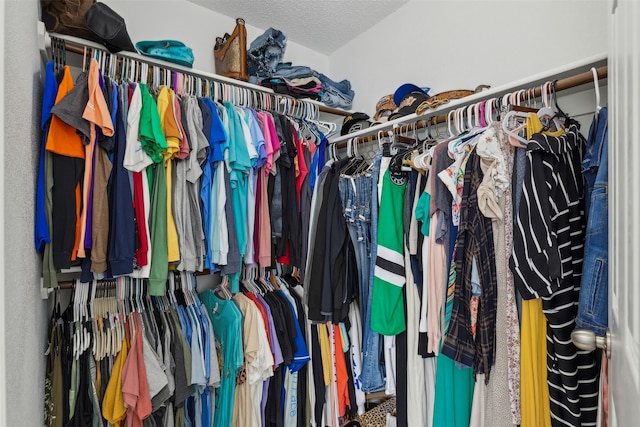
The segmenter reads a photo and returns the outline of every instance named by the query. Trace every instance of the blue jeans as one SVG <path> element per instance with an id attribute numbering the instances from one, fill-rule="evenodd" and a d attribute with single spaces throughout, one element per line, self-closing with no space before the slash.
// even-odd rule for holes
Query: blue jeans
<path id="1" fill-rule="evenodd" d="M 355 94 L 351 87 L 349 80 L 343 80 L 340 82 L 335 82 L 322 73 L 318 73 L 318 77 L 322 84 L 323 91 L 321 95 L 321 99 L 324 104 L 330 107 L 347 109 L 351 108 Z"/>
<path id="2" fill-rule="evenodd" d="M 371 175 L 371 191 L 369 197 L 369 202 L 371 219 L 370 226 L 371 238 L 370 242 L 369 269 L 366 302 L 362 301 L 361 305 L 366 305 L 367 309 L 365 313 L 365 318 L 363 324 L 363 356 L 361 378 L 363 391 L 368 392 L 373 392 L 385 389 L 385 382 L 383 368 L 380 358 L 383 344 L 383 340 L 382 336 L 370 328 L 371 314 L 370 308 L 372 303 L 372 292 L 374 277 L 375 262 L 377 255 L 378 200 L 378 189 L 377 184 L 379 176 L 381 157 L 381 153 L 377 153 L 374 162 L 374 168 Z"/>
<path id="3" fill-rule="evenodd" d="M 370 262 L 370 239 L 371 205 L 370 200 L 372 180 L 371 176 L 358 175 L 354 177 L 341 177 L 339 181 L 340 194 L 344 209 L 344 214 L 351 240 L 354 246 L 358 275 L 361 323 L 364 324 L 369 306 L 363 302 L 368 301 L 368 290 Z"/>
<path id="4" fill-rule="evenodd" d="M 576 327 L 589 329 L 601 336 L 605 334 L 608 324 L 608 128 L 607 107 L 601 109 L 597 117 L 592 124 L 587 143 L 587 150 L 583 163 L 583 172 L 587 185 L 585 196 L 588 208 L 585 248 L 579 301 L 578 314 L 576 321 Z"/>
<path id="5" fill-rule="evenodd" d="M 346 79 L 339 82 L 334 81 L 322 73 L 318 73 L 318 77 L 322 84 L 323 88 L 331 88 L 338 92 L 343 94 L 350 99 L 353 99 L 354 95 L 350 82 Z"/>
<path id="6" fill-rule="evenodd" d="M 603 161 L 602 156 L 603 147 L 606 145 L 605 140 L 608 136 L 608 128 L 607 123 L 608 109 L 603 107 L 593 121 L 590 127 L 588 136 L 586 149 L 582 164 L 582 172 L 584 176 L 586 184 L 585 191 L 585 211 L 588 217 L 590 212 L 591 195 L 596 181 L 600 166 Z M 607 181 L 605 176 L 605 182 Z"/>
<path id="7" fill-rule="evenodd" d="M 320 96 L 323 103 L 329 107 L 336 108 L 347 109 L 351 109 L 352 105 L 353 96 L 350 98 L 343 93 L 329 87 L 325 87 L 323 86 L 323 90 Z"/>
<path id="8" fill-rule="evenodd" d="M 247 63 L 250 83 L 257 83 L 261 78 L 270 77 L 275 70 L 277 65 L 282 59 L 284 55 L 286 44 L 286 35 L 280 31 L 269 27 L 263 34 L 258 37 L 250 44 L 247 54 Z"/>

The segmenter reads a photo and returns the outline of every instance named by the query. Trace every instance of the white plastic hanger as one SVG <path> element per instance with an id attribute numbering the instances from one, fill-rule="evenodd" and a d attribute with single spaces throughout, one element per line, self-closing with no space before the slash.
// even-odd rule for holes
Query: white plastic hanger
<path id="1" fill-rule="evenodd" d="M 548 98 L 550 86 L 551 86 L 551 82 L 546 82 L 542 88 L 542 98 L 544 106 L 538 110 L 537 114 L 539 118 L 544 119 L 542 118 L 547 118 L 552 119 L 554 123 L 557 130 L 563 129 L 559 120 L 556 116 L 556 112 L 551 108 L 549 106 L 549 102 Z"/>
<path id="2" fill-rule="evenodd" d="M 456 137 L 451 127 L 452 121 L 453 120 L 452 117 L 455 117 L 455 110 L 452 110 L 447 113 L 447 122 L 446 124 L 448 133 L 449 133 L 450 138 Z"/>
<path id="3" fill-rule="evenodd" d="M 225 298 L 229 300 L 233 298 L 228 288 L 228 276 L 224 275 L 221 282 L 218 286 L 217 289 L 222 290 L 223 294 L 224 294 Z"/>
<path id="4" fill-rule="evenodd" d="M 600 95 L 599 80 L 597 70 L 594 66 L 593 68 L 592 66 L 591 71 L 593 75 L 594 84 L 594 88 L 596 100 L 596 107 L 595 112 L 598 113 L 601 109 L 602 108 L 600 104 Z"/>
<path id="5" fill-rule="evenodd" d="M 477 104 L 472 104 L 468 107 L 467 108 L 467 121 L 468 129 L 470 130 L 474 128 L 475 127 L 479 127 L 477 108 L 478 110 L 478 104 L 476 103 Z M 474 123 L 474 119 L 475 117 L 475 121 Z"/>
<path id="6" fill-rule="evenodd" d="M 458 135 L 459 135 L 459 127 L 458 123 L 459 109 L 455 109 L 453 110 L 452 121 L 452 125 L 453 131 L 449 133 L 452 138 Z"/>
<path id="7" fill-rule="evenodd" d="M 502 128 L 505 133 L 510 137 L 509 140 L 511 144 L 517 146 L 513 143 L 519 140 L 521 148 L 526 148 L 528 144 L 528 140 L 520 136 L 516 131 L 522 130 L 526 124 L 526 119 L 529 117 L 527 113 L 523 113 L 516 111 L 507 112 L 502 121 Z M 525 119 L 525 125 L 520 124 L 512 129 L 510 129 L 508 125 L 514 117 Z"/>
<path id="8" fill-rule="evenodd" d="M 490 124 L 497 120 L 493 117 L 496 117 L 499 121 L 500 117 L 500 113 L 498 109 L 499 107 L 499 102 L 498 98 L 491 98 L 487 106 L 485 106 L 485 118 L 488 124 Z"/>
<path id="9" fill-rule="evenodd" d="M 501 126 L 504 132 L 508 135 L 510 144 L 517 147 L 524 148 L 528 145 L 528 141 L 517 133 L 525 127 L 521 124 L 520 124 L 512 129 L 508 127 L 513 121 L 514 118 L 519 118 L 524 119 L 525 123 L 529 113 L 524 113 L 512 110 L 507 112 L 503 118 Z M 511 93 L 503 96 L 502 101 L 502 106 L 505 107 L 508 105 L 514 105 L 516 96 L 516 93 Z"/>

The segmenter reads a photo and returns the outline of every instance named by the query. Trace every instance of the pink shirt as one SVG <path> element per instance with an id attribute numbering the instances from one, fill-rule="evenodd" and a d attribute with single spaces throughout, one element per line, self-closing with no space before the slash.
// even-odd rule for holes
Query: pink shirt
<path id="1" fill-rule="evenodd" d="M 127 427 L 142 427 L 144 419 L 151 415 L 152 408 L 151 399 L 149 393 L 146 371 L 143 358 L 142 349 L 142 332 L 138 313 L 133 312 L 129 319 L 134 329 L 133 338 L 130 350 L 122 371 L 122 390 L 124 401 L 127 407 L 127 414 L 126 423 Z"/>
<path id="2" fill-rule="evenodd" d="M 265 145 L 265 151 L 267 158 L 265 162 L 265 170 L 267 174 L 270 173 L 273 163 L 273 155 L 274 151 L 273 149 L 273 145 L 271 141 L 271 137 L 268 125 L 267 113 L 263 112 L 257 112 L 258 122 L 264 137 Z"/>

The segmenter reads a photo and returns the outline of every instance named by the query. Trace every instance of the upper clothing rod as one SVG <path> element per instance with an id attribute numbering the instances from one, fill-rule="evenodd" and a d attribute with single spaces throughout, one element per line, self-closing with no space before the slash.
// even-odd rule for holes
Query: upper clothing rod
<path id="1" fill-rule="evenodd" d="M 462 107 L 466 107 L 482 101 L 494 98 L 499 98 L 507 94 L 529 89 L 530 96 L 539 97 L 541 93 L 541 85 L 550 80 L 557 80 L 555 84 L 555 90 L 560 91 L 576 87 L 593 82 L 593 73 L 589 71 L 591 67 L 596 67 L 599 80 L 607 77 L 607 56 L 603 54 L 586 58 L 557 69 L 552 70 L 474 94 L 464 98 L 460 98 L 419 115 L 415 113 L 393 120 L 375 125 L 346 135 L 333 138 L 329 144 L 336 144 L 337 149 L 347 147 L 347 141 L 353 138 L 361 137 L 376 140 L 378 132 L 397 128 L 402 125 L 423 121 L 428 121 L 432 124 L 446 122 L 448 112 Z M 418 124 L 415 128 L 424 128 L 424 124 Z"/>
<path id="2" fill-rule="evenodd" d="M 295 104 L 298 100 L 282 94 L 275 93 L 272 89 L 212 73 L 207 72 L 186 67 L 173 63 L 148 57 L 133 52 L 121 51 L 112 55 L 130 59 L 168 70 L 196 77 L 205 80 L 209 80 L 224 84 L 286 98 L 291 98 Z M 45 32 L 45 48 L 50 46 L 50 40 L 53 38 L 64 41 L 64 46 L 65 50 L 76 54 L 83 55 L 86 49 L 94 49 L 109 52 L 103 45 L 84 39 L 72 36 Z M 307 99 L 301 101 L 303 101 L 317 106 L 320 112 L 341 116 L 348 116 L 352 112 L 325 106 L 318 101 Z"/>
<path id="3" fill-rule="evenodd" d="M 75 280 L 62 280 L 58 281 L 58 286 L 50 288 L 46 288 L 42 286 L 42 278 L 41 280 L 41 286 L 40 290 L 42 299 L 48 299 L 50 294 L 57 290 L 71 290 L 75 289 Z M 205 269 L 201 272 L 195 272 L 195 276 L 203 276 L 212 274 L 209 269 Z M 108 278 L 103 280 L 97 280 L 98 282 L 105 281 L 113 281 L 118 279 L 116 278 Z"/>

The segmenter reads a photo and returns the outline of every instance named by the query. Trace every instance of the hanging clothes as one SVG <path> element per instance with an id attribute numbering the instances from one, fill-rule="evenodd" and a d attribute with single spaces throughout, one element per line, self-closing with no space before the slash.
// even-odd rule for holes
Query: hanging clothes
<path id="1" fill-rule="evenodd" d="M 572 301 L 578 301 L 584 242 L 584 186 L 582 178 L 578 173 L 584 148 L 584 140 L 575 124 L 570 124 L 564 135 L 547 135 L 540 133 L 533 135 L 527 153 L 527 168 L 523 188 L 523 198 L 518 215 L 518 226 L 514 235 L 514 250 L 511 260 L 511 267 L 515 274 L 515 283 L 525 299 L 542 297 L 542 310 L 547 321 L 547 353 L 553 356 L 547 359 L 547 379 L 551 404 L 550 409 L 552 425 L 563 423 L 578 425 L 595 422 L 597 414 L 598 378 L 599 362 L 594 353 L 577 350 L 571 343 L 570 335 L 575 326 L 576 309 Z M 534 238 L 539 242 L 545 242 L 540 251 L 533 251 Z M 525 266 L 523 262 L 527 253 L 538 254 Z M 530 171 L 545 171 L 545 175 L 539 177 Z M 536 127 L 536 117 L 531 116 L 532 127 Z M 532 192 L 536 192 L 537 198 L 531 198 Z M 540 228 L 540 224 L 547 224 L 547 228 Z M 533 274 L 537 279 L 532 281 Z"/>

